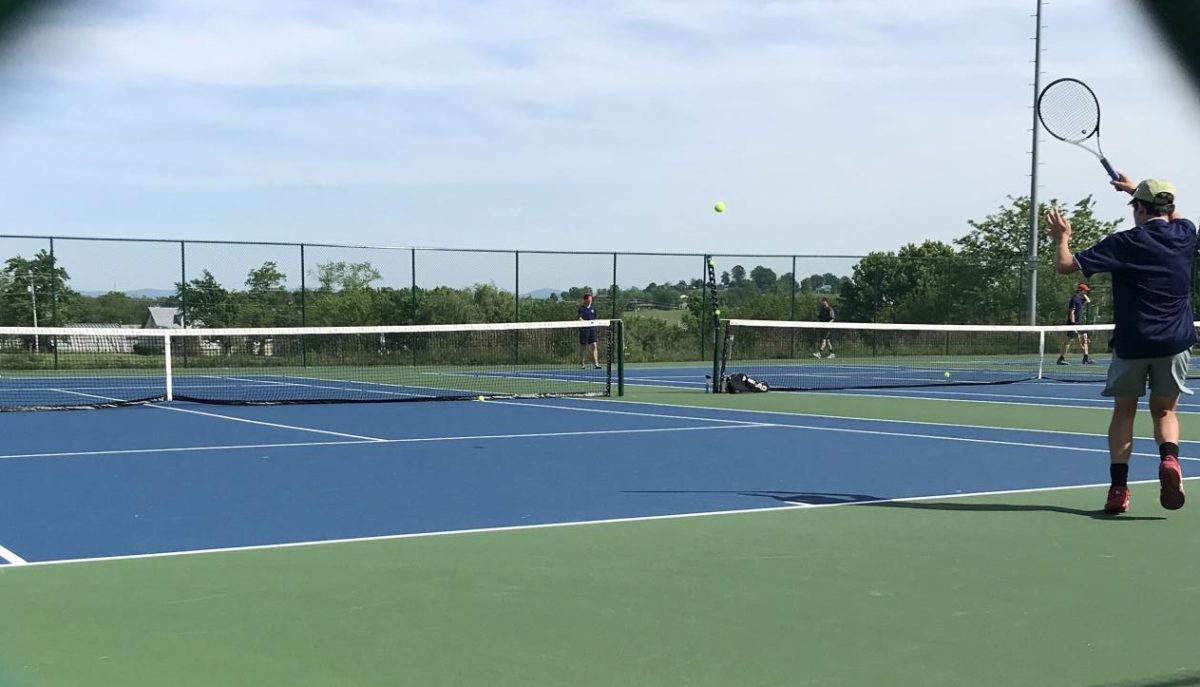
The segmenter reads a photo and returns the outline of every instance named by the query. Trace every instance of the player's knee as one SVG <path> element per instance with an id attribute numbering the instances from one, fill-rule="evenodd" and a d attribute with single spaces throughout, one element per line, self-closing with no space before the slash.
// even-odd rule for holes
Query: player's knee
<path id="1" fill-rule="evenodd" d="M 1149 408 L 1152 415 L 1156 418 L 1162 417 L 1175 412 L 1178 400 L 1178 396 L 1159 396 L 1151 395 L 1149 402 Z"/>

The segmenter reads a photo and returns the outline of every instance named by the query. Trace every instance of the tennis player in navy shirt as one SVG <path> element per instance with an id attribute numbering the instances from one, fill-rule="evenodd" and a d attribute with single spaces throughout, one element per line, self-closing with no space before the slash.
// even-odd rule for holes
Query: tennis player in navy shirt
<path id="1" fill-rule="evenodd" d="M 581 327 L 579 333 L 582 350 L 582 367 L 587 367 L 589 350 L 594 369 L 600 369 L 596 339 L 596 331 L 594 327 Z M 584 321 L 591 321 L 597 318 L 592 295 L 588 293 L 583 295 L 583 302 L 578 311 L 578 319 Z"/>
<path id="2" fill-rule="evenodd" d="M 1112 358 L 1103 395 L 1115 398 L 1108 434 L 1111 484 L 1104 510 L 1109 513 L 1124 513 L 1129 506 L 1128 471 L 1138 399 L 1150 390 L 1149 406 L 1160 451 L 1159 477 L 1161 506 L 1173 510 L 1183 507 L 1185 499 L 1178 457 L 1179 428 L 1176 407 L 1179 395 L 1192 393 L 1186 386 L 1191 347 L 1197 342 L 1189 290 L 1197 244 L 1196 225 L 1178 215 L 1175 206 L 1176 189 L 1167 181 L 1149 178 L 1136 185 L 1123 173 L 1112 186 L 1130 194 L 1135 228 L 1113 234 L 1089 249 L 1074 254 L 1069 247 L 1071 228 L 1069 220 L 1055 209 L 1047 217 L 1056 249 L 1056 270 L 1063 274 L 1081 271 L 1088 277 L 1101 272 L 1111 273 L 1115 326 L 1112 339 Z"/>

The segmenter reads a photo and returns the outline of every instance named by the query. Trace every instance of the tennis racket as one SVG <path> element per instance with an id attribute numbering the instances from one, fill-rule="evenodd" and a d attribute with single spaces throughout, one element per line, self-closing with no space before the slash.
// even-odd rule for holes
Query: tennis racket
<path id="1" fill-rule="evenodd" d="M 1061 78 L 1047 85 L 1038 97 L 1037 110 L 1038 117 L 1044 128 L 1055 138 L 1075 145 L 1095 155 L 1113 180 L 1117 180 L 1119 175 L 1106 159 L 1100 145 L 1100 107 L 1095 93 L 1082 81 L 1072 78 Z M 1095 138 L 1095 150 L 1083 144 L 1091 138 Z"/>

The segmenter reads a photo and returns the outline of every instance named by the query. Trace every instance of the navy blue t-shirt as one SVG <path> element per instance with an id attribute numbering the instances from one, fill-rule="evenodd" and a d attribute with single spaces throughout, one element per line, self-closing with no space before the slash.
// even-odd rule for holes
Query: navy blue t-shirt
<path id="1" fill-rule="evenodd" d="M 584 305 L 580 305 L 578 312 L 578 318 L 584 320 L 595 320 L 597 316 L 596 311 L 594 306 Z"/>
<path id="2" fill-rule="evenodd" d="M 1068 304 L 1071 316 L 1068 320 L 1067 324 L 1081 324 L 1081 316 L 1085 301 L 1082 294 L 1075 294 L 1070 299 Z"/>
<path id="3" fill-rule="evenodd" d="M 1076 262 L 1087 277 L 1103 272 L 1111 273 L 1115 327 L 1112 341 L 1114 351 L 1122 358 L 1130 359 L 1172 356 L 1186 350 L 1197 342 L 1189 290 L 1197 241 L 1196 226 L 1187 219 L 1170 221 L 1155 219 L 1138 227 L 1111 235 L 1094 246 L 1075 255 Z"/>
<path id="4" fill-rule="evenodd" d="M 835 312 L 831 306 L 821 305 L 818 316 L 819 321 L 824 322 L 832 322 L 835 318 Z"/>

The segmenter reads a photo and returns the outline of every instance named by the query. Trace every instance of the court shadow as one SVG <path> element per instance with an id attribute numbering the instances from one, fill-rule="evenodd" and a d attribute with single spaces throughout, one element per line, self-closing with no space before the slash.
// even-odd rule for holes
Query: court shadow
<path id="1" fill-rule="evenodd" d="M 727 494 L 771 499 L 786 504 L 798 504 L 816 506 L 825 506 L 838 504 L 917 510 L 934 510 L 956 512 L 1044 512 L 1078 516 L 1107 521 L 1159 521 L 1167 519 L 1160 516 L 1111 515 L 1100 509 L 1082 509 L 1050 504 L 1018 504 L 947 501 L 899 501 L 867 494 L 780 491 L 772 490 L 646 490 L 642 491 L 627 491 L 623 493 L 666 494 Z"/>
<path id="2" fill-rule="evenodd" d="M 1159 521 L 1167 519 L 1161 516 L 1136 516 L 1125 514 L 1115 515 L 1106 513 L 1101 509 L 1080 509 L 1057 505 L 1035 504 L 971 503 L 911 501 L 883 501 L 867 504 L 875 507 L 921 510 L 933 510 L 957 512 L 1043 512 L 1082 516 L 1098 520 L 1113 521 Z"/>
<path id="3" fill-rule="evenodd" d="M 1200 672 L 1193 672 L 1188 674 L 1171 677 L 1158 678 L 1154 678 L 1143 680 L 1135 680 L 1116 683 L 1106 683 L 1102 685 L 1098 685 L 1095 687 L 1193 687 L 1200 686 Z"/>

